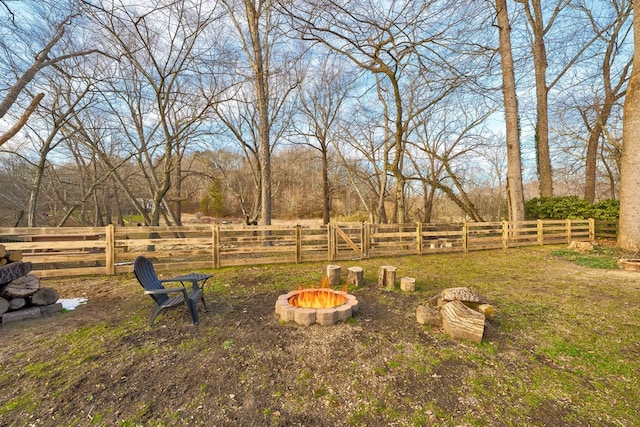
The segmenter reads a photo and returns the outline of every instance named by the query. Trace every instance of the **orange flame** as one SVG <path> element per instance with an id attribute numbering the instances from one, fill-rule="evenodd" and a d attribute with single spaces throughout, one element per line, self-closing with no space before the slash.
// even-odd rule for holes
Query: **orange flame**
<path id="1" fill-rule="evenodd" d="M 327 278 L 323 276 L 321 288 L 309 288 L 305 289 L 299 288 L 299 292 L 289 298 L 289 304 L 296 307 L 309 308 L 332 308 L 343 304 L 347 302 L 346 296 L 333 290 L 329 287 Z"/>

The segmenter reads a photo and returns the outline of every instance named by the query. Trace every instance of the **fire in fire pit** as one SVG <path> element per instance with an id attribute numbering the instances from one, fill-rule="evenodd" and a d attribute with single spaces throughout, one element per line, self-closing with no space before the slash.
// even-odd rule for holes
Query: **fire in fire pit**
<path id="1" fill-rule="evenodd" d="M 332 308 L 343 304 L 347 302 L 347 299 L 344 293 L 336 292 L 330 289 L 323 288 L 319 289 L 309 289 L 301 290 L 288 298 L 289 304 L 296 307 L 309 308 Z"/>
<path id="2" fill-rule="evenodd" d="M 340 321 L 345 321 L 351 317 L 358 309 L 358 302 L 355 296 L 351 295 L 344 291 L 337 291 L 326 287 L 318 288 L 300 289 L 280 296 L 276 302 L 275 307 L 276 314 L 280 316 L 281 320 L 286 322 L 293 321 L 301 325 L 309 325 L 316 323 L 323 325 L 332 325 Z"/>

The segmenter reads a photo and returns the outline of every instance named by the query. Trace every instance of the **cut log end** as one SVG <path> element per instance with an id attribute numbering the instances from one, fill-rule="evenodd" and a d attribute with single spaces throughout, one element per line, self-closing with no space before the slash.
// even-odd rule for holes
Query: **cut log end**
<path id="1" fill-rule="evenodd" d="M 442 321 L 444 330 L 455 339 L 466 339 L 477 343 L 481 342 L 484 333 L 485 315 L 469 308 L 459 301 L 455 300 L 444 305 L 442 309 Z"/>
<path id="2" fill-rule="evenodd" d="M 46 306 L 54 303 L 60 298 L 56 290 L 52 288 L 41 288 L 31 296 L 31 304 L 39 306 Z"/>
<path id="3" fill-rule="evenodd" d="M 0 297 L 0 315 L 1 315 L 8 311 L 10 307 L 10 303 L 7 299 Z"/>
<path id="4" fill-rule="evenodd" d="M 5 255 L 9 262 L 15 262 L 20 261 L 24 258 L 21 251 L 11 250 L 13 251 L 7 251 L 9 252 Z"/>
<path id="5" fill-rule="evenodd" d="M 0 266 L 0 286 L 8 283 L 16 279 L 26 275 L 32 270 L 32 264 L 29 262 L 16 261 L 2 266 Z"/>
<path id="6" fill-rule="evenodd" d="M 430 305 L 419 305 L 417 309 L 416 316 L 418 323 L 422 325 L 430 325 L 440 327 L 442 326 L 442 317 L 440 308 Z"/>
<path id="7" fill-rule="evenodd" d="M 40 287 L 40 283 L 38 278 L 31 274 L 27 274 L 12 281 L 5 286 L 0 293 L 0 296 L 11 299 L 12 298 L 21 298 L 33 295 Z"/>

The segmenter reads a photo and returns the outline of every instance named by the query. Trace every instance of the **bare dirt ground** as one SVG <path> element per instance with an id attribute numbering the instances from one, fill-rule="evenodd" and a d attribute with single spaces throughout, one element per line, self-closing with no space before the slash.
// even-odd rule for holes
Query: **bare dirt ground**
<path id="1" fill-rule="evenodd" d="M 90 425 L 95 413 L 106 413 L 100 419 L 106 426 L 132 418 L 152 425 L 157 410 L 173 406 L 177 419 L 193 424 L 219 426 L 281 425 L 286 426 L 343 426 L 349 416 L 363 410 L 361 403 L 369 400 L 369 393 L 386 400 L 392 386 L 394 406 L 416 392 L 434 396 L 438 407 L 452 414 L 464 414 L 466 406 L 446 391 L 459 384 L 460 367 L 445 363 L 434 371 L 429 382 L 387 374 L 388 365 L 396 356 L 399 343 L 416 342 L 425 345 L 458 346 L 442 336 L 432 336 L 416 323 L 413 297 L 400 294 L 388 294 L 380 301 L 381 290 L 370 287 L 359 292 L 360 310 L 352 323 L 342 323 L 329 327 L 314 325 L 307 327 L 280 323 L 274 312 L 275 301 L 282 292 L 277 291 L 225 296 L 216 300 L 209 298 L 209 313 L 200 312 L 200 325 L 190 325 L 186 310 L 174 310 L 161 314 L 152 328 L 140 324 L 139 330 L 127 331 L 117 340 L 107 338 L 109 347 L 83 358 L 84 374 L 70 383 L 46 387 L 36 414 L 25 419 L 4 420 L 0 425 L 24 422 L 31 425 L 47 425 L 58 420 L 78 420 L 79 425 Z M 0 334 L 13 345 L 3 352 L 3 360 L 10 359 L 23 349 L 53 334 L 69 333 L 100 322 L 117 327 L 134 308 L 129 298 L 141 299 L 119 288 L 107 286 L 103 278 L 61 286 L 61 297 L 87 297 L 90 303 L 72 311 L 46 319 L 3 326 Z M 46 361 L 65 358 L 58 346 L 39 350 L 39 358 Z M 61 401 L 51 396 L 60 387 L 71 388 L 76 399 Z M 362 425 L 387 425 L 386 421 L 375 421 L 365 410 Z M 146 322 L 149 310 L 143 310 L 141 321 Z M 433 411 L 427 410 L 426 415 L 436 420 Z M 413 405 L 410 399 L 400 405 Z M 102 338 L 96 335 L 97 347 Z"/>
<path id="2" fill-rule="evenodd" d="M 209 313 L 202 313 L 200 326 L 190 324 L 186 310 L 173 310 L 160 315 L 152 328 L 146 325 L 151 305 L 133 278 L 89 278 L 52 281 L 46 284 L 57 288 L 62 297 L 88 297 L 88 304 L 50 318 L 0 326 L 2 345 L 0 383 L 0 426 L 109 425 L 303 426 L 469 425 L 465 419 L 484 420 L 490 425 L 524 425 L 576 425 L 597 424 L 597 420 L 585 418 L 562 399 L 548 399 L 531 406 L 517 397 L 519 384 L 511 384 L 502 373 L 526 371 L 531 366 L 535 337 L 515 338 L 503 329 L 500 317 L 487 325 L 483 345 L 453 341 L 440 330 L 420 326 L 415 320 L 416 294 L 384 291 L 371 284 L 352 292 L 360 300 L 360 310 L 353 321 L 330 326 L 282 324 L 274 313 L 274 304 L 281 290 L 274 290 L 271 284 L 280 280 L 266 267 L 241 269 L 208 288 Z M 478 370 L 491 377 L 494 369 L 496 385 L 487 384 L 488 395 L 477 394 L 471 387 Z M 582 269 L 566 263 L 549 267 L 551 274 L 570 277 Z M 422 289 L 421 298 L 432 296 L 443 286 L 435 282 Z M 530 279 L 533 284 L 547 273 L 542 272 Z M 236 284 L 232 290 L 225 289 L 227 281 Z M 602 275 L 594 274 L 592 280 L 601 280 Z"/>

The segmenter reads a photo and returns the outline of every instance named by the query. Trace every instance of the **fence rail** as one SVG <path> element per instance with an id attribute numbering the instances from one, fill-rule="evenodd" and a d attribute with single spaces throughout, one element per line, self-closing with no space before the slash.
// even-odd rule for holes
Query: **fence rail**
<path id="1" fill-rule="evenodd" d="M 218 268 L 226 266 L 327 260 L 332 261 L 390 256 L 457 252 L 539 245 L 568 244 L 573 240 L 590 241 L 599 238 L 616 238 L 616 222 L 595 221 L 591 220 L 543 220 L 512 223 L 502 222 L 434 224 L 430 223 L 402 224 L 332 223 L 327 226 L 309 227 L 210 225 L 142 227 L 80 227 L 0 228 L 0 243 L 8 250 L 22 251 L 24 261 L 32 262 L 34 274 L 40 277 L 54 277 L 88 275 L 112 275 L 131 271 L 131 265 L 136 256 L 143 255 L 152 258 L 158 270 L 177 270 Z"/>

